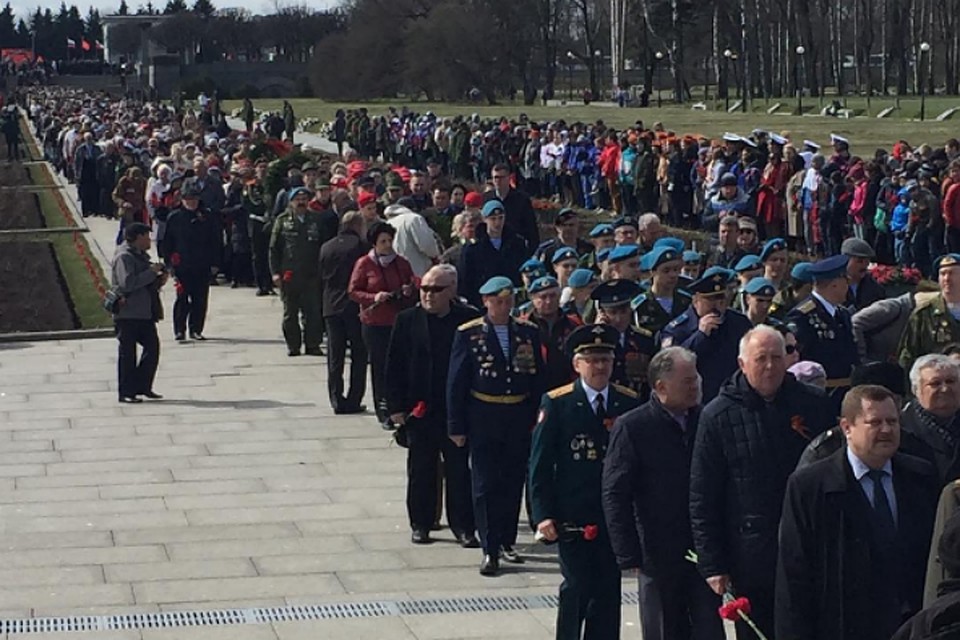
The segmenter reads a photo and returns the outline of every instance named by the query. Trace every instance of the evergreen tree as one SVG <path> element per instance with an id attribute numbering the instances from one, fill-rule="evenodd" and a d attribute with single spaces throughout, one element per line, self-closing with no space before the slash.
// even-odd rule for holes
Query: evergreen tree
<path id="1" fill-rule="evenodd" d="M 28 24 L 22 17 L 17 23 L 16 32 L 16 39 L 18 46 L 25 47 L 31 46 L 32 42 L 32 33 Z"/>
<path id="2" fill-rule="evenodd" d="M 195 0 L 193 7 L 194 12 L 204 17 L 210 17 L 215 12 L 215 8 L 211 1 L 212 0 Z"/>
<path id="3" fill-rule="evenodd" d="M 166 15 L 170 15 L 187 11 L 188 7 L 185 0 L 168 0 L 165 8 L 163 12 Z"/>
<path id="4" fill-rule="evenodd" d="M 103 42 L 103 28 L 99 12 L 91 6 L 85 21 L 85 32 L 87 40 L 93 45 L 97 42 Z"/>
<path id="5" fill-rule="evenodd" d="M 16 45 L 16 37 L 15 24 L 12 6 L 8 2 L 0 12 L 0 47 L 10 47 Z"/>

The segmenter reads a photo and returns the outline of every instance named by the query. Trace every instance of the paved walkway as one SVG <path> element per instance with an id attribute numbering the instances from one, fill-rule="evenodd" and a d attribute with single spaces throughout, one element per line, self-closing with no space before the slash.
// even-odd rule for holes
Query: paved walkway
<path id="1" fill-rule="evenodd" d="M 492 580 L 478 575 L 479 551 L 458 548 L 446 529 L 432 546 L 411 545 L 404 507 L 405 455 L 369 416 L 334 417 L 327 403 L 324 358 L 287 358 L 279 330 L 281 306 L 277 298 L 255 298 L 251 289 L 213 288 L 206 343 L 174 344 L 169 319 L 161 323 L 162 357 L 156 388 L 165 400 L 123 407 L 116 402 L 116 343 L 111 339 L 0 344 L 0 631 L 12 619 L 141 613 L 452 597 L 556 594 L 559 577 L 554 553 L 523 536 L 521 548 L 532 555 L 527 564 Z M 133 631 L 50 634 L 54 638 L 232 639 L 369 638 L 552 638 L 555 609 L 542 608 L 528 611 L 391 615 L 381 617 Z M 110 254 L 117 223 L 91 218 L 91 238 Z M 624 638 L 639 638 L 636 606 L 624 606 Z M 172 286 L 163 295 L 168 317 L 172 306 Z M 9 633 L 6 638 L 37 638 L 43 635 Z"/>

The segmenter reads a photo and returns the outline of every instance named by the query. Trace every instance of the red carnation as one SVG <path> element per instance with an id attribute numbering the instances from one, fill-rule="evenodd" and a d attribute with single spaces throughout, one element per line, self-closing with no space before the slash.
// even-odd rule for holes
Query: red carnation
<path id="1" fill-rule="evenodd" d="M 170 263 L 175 267 L 179 266 L 181 262 L 181 257 L 179 253 L 175 252 L 170 255 Z"/>
<path id="2" fill-rule="evenodd" d="M 594 524 L 589 525 L 585 525 L 583 528 L 583 536 L 584 540 L 589 541 L 593 541 L 598 537 L 599 533 L 599 527 Z"/>
<path id="3" fill-rule="evenodd" d="M 293 271 L 291 270 L 285 270 L 282 277 L 283 282 L 291 282 L 293 278 Z"/>
<path id="4" fill-rule="evenodd" d="M 741 619 L 741 613 L 745 616 L 749 616 L 751 609 L 750 601 L 745 597 L 734 598 L 727 600 L 719 609 L 719 614 L 722 619 L 733 621 L 737 621 Z"/>
<path id="5" fill-rule="evenodd" d="M 427 411 L 427 407 L 426 402 L 421 400 L 415 404 L 410 414 L 414 418 L 422 419 L 426 415 Z"/>

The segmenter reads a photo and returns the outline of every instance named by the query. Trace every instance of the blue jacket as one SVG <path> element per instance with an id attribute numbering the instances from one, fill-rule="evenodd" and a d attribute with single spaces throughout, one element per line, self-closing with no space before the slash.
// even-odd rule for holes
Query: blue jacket
<path id="1" fill-rule="evenodd" d="M 899 201 L 895 208 L 894 208 L 890 224 L 890 229 L 894 232 L 903 230 L 908 226 L 910 215 L 910 198 L 909 191 L 905 188 L 901 188 L 898 194 Z"/>

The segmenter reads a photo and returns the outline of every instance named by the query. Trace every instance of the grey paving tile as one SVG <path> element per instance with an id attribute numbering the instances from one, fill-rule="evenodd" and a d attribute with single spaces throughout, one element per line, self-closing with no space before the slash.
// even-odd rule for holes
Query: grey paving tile
<path id="1" fill-rule="evenodd" d="M 244 540 L 216 540 L 200 542 L 187 542 L 171 543 L 166 545 L 168 555 L 175 561 L 183 560 L 225 558 L 262 558 L 272 556 L 310 556 L 318 554 L 337 554 L 361 550 L 353 537 L 348 535 L 330 535 L 321 537 L 256 539 Z"/>
<path id="2" fill-rule="evenodd" d="M 141 632 L 137 630 L 123 630 L 121 631 L 90 631 L 63 633 L 39 633 L 17 634 L 9 634 L 5 637 L 9 640 L 122 640 L 142 640 Z"/>
<path id="3" fill-rule="evenodd" d="M 110 486 L 99 487 L 99 496 L 106 499 L 130 498 L 139 497 L 198 496 L 216 494 L 222 495 L 227 494 L 259 493 L 266 491 L 266 486 L 262 480 L 258 479 L 235 480 L 200 482 L 172 482 Z"/>
<path id="4" fill-rule="evenodd" d="M 519 638 L 547 638 L 554 637 L 528 612 L 509 612 L 441 614 L 410 616 L 402 616 L 403 620 L 418 640 L 448 640 L 452 638 L 501 638 L 505 636 Z"/>
<path id="5" fill-rule="evenodd" d="M 184 542 L 268 539 L 285 538 L 299 538 L 302 532 L 291 523 L 270 523 L 265 524 L 226 526 L 213 525 L 209 526 L 184 526 L 122 531 L 115 532 L 114 537 L 118 545 L 165 544 Z"/>
<path id="6" fill-rule="evenodd" d="M 16 483 L 17 488 L 32 489 L 36 488 L 98 486 L 120 485 L 125 486 L 133 484 L 167 483 L 173 480 L 172 472 L 166 468 L 144 471 L 112 471 L 39 477 L 17 478 Z"/>
<path id="7" fill-rule="evenodd" d="M 294 576 L 271 576 L 161 581 L 134 583 L 133 588 L 137 603 L 155 603 L 159 604 L 188 601 L 281 598 L 291 595 L 323 595 L 333 593 L 343 593 L 343 588 L 337 577 L 329 574 L 311 574 Z"/>
<path id="8" fill-rule="evenodd" d="M 6 530 L 13 533 L 28 532 L 69 532 L 102 530 L 107 531 L 140 530 L 155 527 L 167 527 L 188 524 L 182 512 L 169 512 L 137 513 L 113 515 L 93 514 L 87 517 L 33 517 L 18 519 L 5 523 Z"/>
<path id="9" fill-rule="evenodd" d="M 5 588 L 43 586 L 87 585 L 104 584 L 103 572 L 99 566 L 49 567 L 20 567 L 15 569 L 5 568 L 0 570 L 0 583 Z"/>
<path id="10" fill-rule="evenodd" d="M 311 555 L 282 555 L 255 557 L 253 561 L 260 575 L 283 575 L 321 573 L 335 573 L 359 571 L 403 570 L 407 566 L 398 554 L 387 552 L 330 553 Z"/>
<path id="11" fill-rule="evenodd" d="M 414 640 L 416 638 L 402 619 L 398 617 L 382 617 L 382 618 L 286 622 L 272 624 L 279 640 L 314 640 L 321 638 L 352 640 L 369 640 L 389 638 Z"/>
<path id="12" fill-rule="evenodd" d="M 195 496 L 180 496 L 166 497 L 164 501 L 169 509 L 193 510 L 202 509 L 239 509 L 263 507 L 275 507 L 297 505 L 319 505 L 332 503 L 330 499 L 323 491 L 303 491 L 299 492 L 258 492 Z"/>
<path id="13" fill-rule="evenodd" d="M 366 513 L 363 507 L 357 505 L 337 504 L 323 504 L 319 505 L 268 507 L 262 507 L 235 509 L 196 509 L 186 511 L 186 517 L 191 524 L 201 525 L 220 524 L 247 524 L 271 522 L 283 522 L 321 520 L 326 521 L 364 517 Z"/>
<path id="14" fill-rule="evenodd" d="M 42 533 L 38 532 L 24 533 L 14 533 L 6 532 L 0 533 L 0 551 L 20 551 L 34 549 L 58 549 L 96 547 L 109 547 L 113 545 L 113 537 L 109 531 L 97 531 L 85 530 L 73 532 L 56 532 Z"/>
<path id="15" fill-rule="evenodd" d="M 46 586 L 40 587 L 18 587 L 12 588 L 0 587 L 0 601 L 7 607 L 15 608 L 30 607 L 35 609 L 53 606 L 60 607 L 77 607 L 81 606 L 130 604 L 134 603 L 132 591 L 129 585 L 95 584 L 97 585 Z"/>
<path id="16" fill-rule="evenodd" d="M 68 548 L 20 550 L 9 552 L 0 552 L 0 567 L 40 567 L 49 566 L 62 567 L 76 565 L 99 565 L 142 562 L 163 562 L 169 559 L 164 547 L 159 545 L 142 545 L 122 547 L 107 546 L 93 547 L 72 547 Z"/>
<path id="17" fill-rule="evenodd" d="M 257 575 L 257 571 L 252 563 L 247 559 L 236 559 L 206 560 L 194 560 L 183 562 L 169 561 L 116 564 L 104 565 L 103 570 L 107 583 L 144 582 L 166 580 L 178 580 L 218 578 L 227 578 Z"/>

